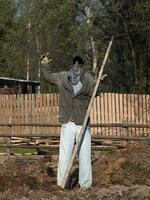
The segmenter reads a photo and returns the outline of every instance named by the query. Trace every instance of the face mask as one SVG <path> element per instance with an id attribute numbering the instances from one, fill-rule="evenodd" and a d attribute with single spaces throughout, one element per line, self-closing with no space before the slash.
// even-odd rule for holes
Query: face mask
<path id="1" fill-rule="evenodd" d="M 76 85 L 80 80 L 80 71 L 81 73 L 80 67 L 74 65 L 69 72 L 69 78 L 73 85 Z"/>

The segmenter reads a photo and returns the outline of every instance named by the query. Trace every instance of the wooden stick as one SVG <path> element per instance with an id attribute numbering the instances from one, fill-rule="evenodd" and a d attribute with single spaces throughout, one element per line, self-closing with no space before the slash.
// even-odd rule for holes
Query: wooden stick
<path id="1" fill-rule="evenodd" d="M 61 187 L 65 189 L 66 183 L 70 174 L 73 163 L 78 150 L 80 144 L 83 137 L 85 128 L 86 128 L 88 119 L 92 105 L 93 105 L 93 103 L 97 90 L 99 86 L 102 75 L 104 68 L 105 65 L 107 61 L 109 54 L 112 44 L 113 40 L 113 37 L 112 37 L 109 43 L 104 59 L 102 64 L 101 67 L 96 83 L 91 99 L 87 110 L 83 124 L 78 138 L 77 142 L 73 151 L 73 153 L 67 169 L 64 176 Z"/>

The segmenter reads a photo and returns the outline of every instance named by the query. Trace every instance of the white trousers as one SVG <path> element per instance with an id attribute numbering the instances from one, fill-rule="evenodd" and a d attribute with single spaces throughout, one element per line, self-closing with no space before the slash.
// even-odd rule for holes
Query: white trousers
<path id="1" fill-rule="evenodd" d="M 57 185 L 61 185 L 67 168 L 72 155 L 74 143 L 76 139 L 76 142 L 79 135 L 82 126 L 77 125 L 73 122 L 69 122 L 67 123 L 62 125 L 61 130 L 60 144 L 59 153 L 58 174 L 57 172 Z M 79 161 L 79 183 L 80 187 L 90 187 L 92 183 L 92 177 L 91 158 L 91 136 L 90 129 L 88 126 L 85 130 L 84 136 L 80 147 L 78 151 Z"/>

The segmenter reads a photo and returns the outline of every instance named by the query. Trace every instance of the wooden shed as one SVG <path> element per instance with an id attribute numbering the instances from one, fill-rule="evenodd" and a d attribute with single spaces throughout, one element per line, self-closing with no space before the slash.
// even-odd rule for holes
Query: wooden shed
<path id="1" fill-rule="evenodd" d="M 20 79 L 8 78 L 4 77 L 0 77 L 0 94 L 20 94 L 37 93 L 38 91 L 38 89 L 40 85 L 40 82 L 38 81 L 26 80 Z"/>

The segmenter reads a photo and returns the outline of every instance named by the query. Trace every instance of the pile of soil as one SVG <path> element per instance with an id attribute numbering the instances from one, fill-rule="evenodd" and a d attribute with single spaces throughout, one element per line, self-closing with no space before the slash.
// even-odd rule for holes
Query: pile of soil
<path id="1" fill-rule="evenodd" d="M 138 143 L 136 144 L 130 144 L 127 150 L 122 150 L 118 152 L 113 153 L 100 160 L 96 161 L 93 167 L 93 169 L 95 176 L 94 175 L 93 185 L 101 187 L 107 187 L 111 185 L 119 185 L 132 186 L 137 184 L 140 185 L 145 185 L 150 186 L 150 143 Z"/>
<path id="2" fill-rule="evenodd" d="M 150 143 L 146 143 L 130 144 L 126 150 L 119 150 L 112 153 L 104 157 L 100 156 L 93 160 L 93 184 L 91 188 L 85 190 L 80 188 L 76 184 L 76 178 L 74 181 L 73 188 L 70 190 L 66 190 L 59 188 L 56 184 L 57 161 L 53 160 L 51 156 L 45 156 L 41 158 L 35 158 L 30 159 L 26 157 L 23 159 L 14 157 L 9 159 L 6 157 L 0 157 L 0 200 L 49 200 L 47 199 L 56 200 L 61 199 L 68 200 L 72 199 L 73 200 L 94 200 L 92 199 L 99 200 L 150 200 Z"/>

